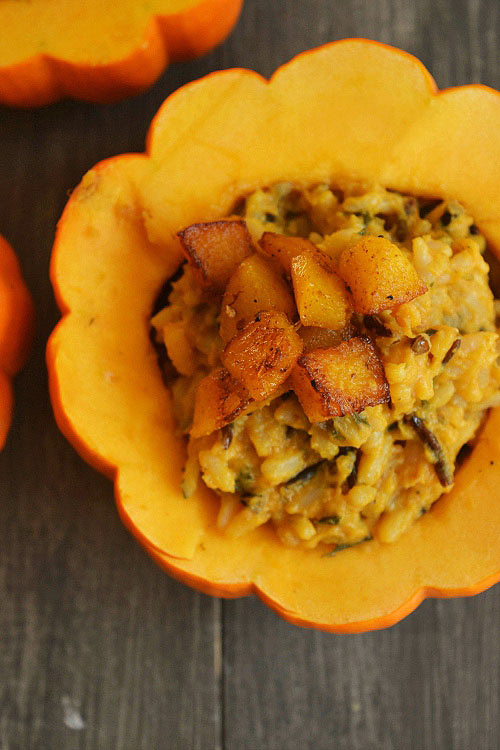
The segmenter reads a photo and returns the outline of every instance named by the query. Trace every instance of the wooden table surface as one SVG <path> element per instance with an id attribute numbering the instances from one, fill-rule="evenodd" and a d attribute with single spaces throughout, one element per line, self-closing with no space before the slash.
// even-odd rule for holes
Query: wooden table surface
<path id="1" fill-rule="evenodd" d="M 44 358 L 45 342 L 58 317 L 47 275 L 55 225 L 70 190 L 96 161 L 124 151 L 142 151 L 147 126 L 163 99 L 181 84 L 215 70 L 235 66 L 251 67 L 267 76 L 297 52 L 338 38 L 356 36 L 374 38 L 403 48 L 421 57 L 441 87 L 479 81 L 500 89 L 500 2 L 491 0 L 247 0 L 239 25 L 224 45 L 200 61 L 171 67 L 148 93 L 107 108 L 68 101 L 36 111 L 0 110 L 0 230 L 16 247 L 37 306 L 37 334 L 32 358 L 17 380 L 15 423 L 0 461 L 0 750 L 63 750 L 250 749 L 423 749 L 490 750 L 500 747 L 500 586 L 470 600 L 426 601 L 413 615 L 391 629 L 355 636 L 335 636 L 290 626 L 254 598 L 223 602 L 203 596 L 168 578 L 155 566 L 120 523 L 113 502 L 111 484 L 83 463 L 55 427 L 48 397 Z"/>

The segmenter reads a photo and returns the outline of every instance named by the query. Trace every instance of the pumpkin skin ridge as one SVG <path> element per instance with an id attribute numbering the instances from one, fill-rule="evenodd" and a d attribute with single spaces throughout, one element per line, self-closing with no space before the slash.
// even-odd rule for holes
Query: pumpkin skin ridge
<path id="1" fill-rule="evenodd" d="M 107 478 L 114 483 L 117 481 L 118 471 L 117 467 L 101 457 L 98 453 L 92 451 L 84 441 L 80 440 L 76 429 L 71 422 L 62 408 L 56 408 L 60 402 L 59 383 L 52 368 L 51 363 L 55 355 L 56 348 L 55 343 L 55 335 L 58 331 L 61 324 L 69 313 L 65 313 L 64 317 L 58 324 L 52 333 L 48 341 L 46 351 L 46 362 L 48 370 L 48 383 L 50 400 L 53 406 L 54 417 L 59 430 L 67 439 L 81 458 L 86 462 L 94 469 L 101 473 Z"/>
<path id="2" fill-rule="evenodd" d="M 427 597 L 449 598 L 456 596 L 474 595 L 497 582 L 500 578 L 500 570 L 483 578 L 479 582 L 462 587 L 447 587 L 442 588 L 431 585 L 422 585 L 399 606 L 391 612 L 374 618 L 339 624 L 326 623 L 304 618 L 293 609 L 284 607 L 264 591 L 259 584 L 250 581 L 232 582 L 213 582 L 180 567 L 175 561 L 184 559 L 169 555 L 151 543 L 133 521 L 122 504 L 122 499 L 118 490 L 118 467 L 110 466 L 111 473 L 115 481 L 115 491 L 119 514 L 125 524 L 145 547 L 149 555 L 164 569 L 176 578 L 206 593 L 232 598 L 254 592 L 269 606 L 274 609 L 285 619 L 296 624 L 313 627 L 331 632 L 342 633 L 361 632 L 392 625 L 415 609 L 422 600 Z M 151 153 L 155 125 L 160 114 L 177 94 L 198 83 L 194 82 L 175 92 L 159 109 L 148 132 L 147 142 L 147 156 Z M 75 429 L 68 420 L 63 431 L 73 445 L 80 440 Z M 466 87 L 456 87 L 433 93 L 434 96 L 456 89 L 485 89 L 498 95 L 494 90 L 480 84 L 472 84 Z M 92 465 L 98 465 L 99 458 L 82 442 L 77 449 L 82 456 L 93 456 Z M 56 296 L 61 303 L 64 317 L 72 311 L 64 304 L 62 292 L 55 283 Z M 112 158 L 98 164 L 93 170 L 98 171 L 107 163 L 123 157 L 136 156 L 131 154 Z M 48 352 L 48 361 L 49 371 L 53 368 L 52 359 Z M 251 71 L 243 71 L 247 74 L 255 76 L 264 81 L 262 77 Z M 298 57 L 308 56 L 316 50 L 301 53 Z M 402 56 L 415 60 L 412 56 L 398 50 Z M 276 72 L 271 79 L 281 70 L 287 67 L 288 62 Z M 432 79 L 427 72 L 426 79 L 428 84 Z M 343 40 L 324 47 L 345 43 Z M 57 417 L 57 403 L 53 406 Z M 394 49 L 381 44 L 379 46 L 389 49 Z M 210 78 L 217 73 L 213 73 L 205 78 Z M 57 395 L 57 389 L 50 390 Z M 55 252 L 52 259 L 55 265 Z M 419 67 L 425 69 L 419 61 Z"/>
<path id="3" fill-rule="evenodd" d="M 269 596 L 255 583 L 247 583 L 240 586 L 220 582 L 216 587 L 209 585 L 202 577 L 187 575 L 175 565 L 175 558 L 170 559 L 153 548 L 146 546 L 145 551 L 161 569 L 178 581 L 204 594 L 230 600 L 246 596 L 255 595 L 267 606 L 289 624 L 339 635 L 351 635 L 374 631 L 394 626 L 411 614 L 428 598 L 445 599 L 472 597 L 487 590 L 500 581 L 500 573 L 489 576 L 471 587 L 441 590 L 428 585 L 417 590 L 400 606 L 383 617 L 353 622 L 341 625 L 313 622 L 302 617 L 296 612 L 283 607 Z M 127 524 L 124 516 L 120 512 L 120 516 L 129 530 L 134 533 L 131 527 Z"/>
<path id="4" fill-rule="evenodd" d="M 12 382 L 13 378 L 22 368 L 26 362 L 31 348 L 34 332 L 34 319 L 35 315 L 33 301 L 23 278 L 21 268 L 14 250 L 4 238 L 0 235 L 0 288 L 4 283 L 8 288 L 7 308 L 2 316 L 2 322 L 7 335 L 5 340 L 0 341 L 0 451 L 4 447 L 11 424 L 14 405 L 14 398 Z"/>
<path id="5" fill-rule="evenodd" d="M 177 13 L 152 15 L 147 23 L 142 37 L 134 50 L 126 56 L 100 64 L 70 61 L 47 53 L 36 53 L 30 57 L 12 64 L 0 67 L 0 104 L 22 108 L 40 107 L 53 103 L 62 98 L 72 98 L 99 104 L 111 103 L 139 93 L 154 83 L 164 71 L 170 62 L 181 62 L 204 55 L 223 41 L 232 30 L 238 19 L 244 0 L 198 0 L 197 4 Z"/>

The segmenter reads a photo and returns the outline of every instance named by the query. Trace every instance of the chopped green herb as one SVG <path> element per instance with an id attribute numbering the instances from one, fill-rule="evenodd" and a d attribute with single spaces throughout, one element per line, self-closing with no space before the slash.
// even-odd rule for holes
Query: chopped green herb
<path id="1" fill-rule="evenodd" d="M 318 520 L 318 523 L 322 524 L 333 525 L 338 525 L 340 521 L 340 517 L 335 515 L 333 516 L 327 516 L 322 518 Z"/>
<path id="2" fill-rule="evenodd" d="M 353 420 L 357 426 L 364 425 L 365 425 L 369 426 L 369 422 L 366 416 L 362 413 L 354 413 L 351 415 Z"/>
<path id="3" fill-rule="evenodd" d="M 253 485 L 255 481 L 255 474 L 251 468 L 246 468 L 239 472 L 235 482 L 235 492 L 241 495 L 248 495 L 251 491 Z"/>
<path id="4" fill-rule="evenodd" d="M 356 546 L 364 542 L 372 540 L 374 538 L 369 535 L 364 538 L 356 542 L 350 543 L 343 543 L 339 544 L 330 552 L 324 556 L 329 557 L 333 557 L 336 553 L 344 550 L 350 547 Z"/>

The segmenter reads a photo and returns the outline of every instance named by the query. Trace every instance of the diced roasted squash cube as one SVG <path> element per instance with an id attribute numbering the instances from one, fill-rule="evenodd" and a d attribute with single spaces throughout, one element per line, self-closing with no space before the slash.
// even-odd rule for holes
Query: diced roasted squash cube
<path id="1" fill-rule="evenodd" d="M 165 324 L 162 329 L 163 339 L 169 357 L 172 363 L 178 372 L 183 375 L 190 376 L 194 374 L 195 370 L 195 353 L 191 344 L 186 335 L 184 322 L 180 321 L 173 321 Z"/>
<path id="2" fill-rule="evenodd" d="M 262 312 L 257 315 L 254 321 L 248 323 L 242 331 L 229 342 L 224 351 L 222 358 L 223 363 L 232 376 L 241 382 L 254 400 L 264 400 L 285 381 L 302 351 L 302 340 L 284 314 L 279 312 Z"/>
<path id="3" fill-rule="evenodd" d="M 208 435 L 232 421 L 251 405 L 252 399 L 242 384 L 233 378 L 227 370 L 221 368 L 206 376 L 199 384 L 196 392 L 193 422 L 191 430 L 191 436 L 196 438 Z"/>
<path id="4" fill-rule="evenodd" d="M 252 240 L 244 221 L 240 219 L 228 219 L 190 225 L 178 233 L 179 238 L 187 259 L 197 270 L 202 284 L 218 292 L 222 292 L 239 263 L 253 252 Z"/>
<path id="5" fill-rule="evenodd" d="M 351 298 L 344 282 L 335 271 L 332 261 L 326 256 L 318 251 L 307 250 L 293 258 L 291 264 L 292 279 L 297 307 L 301 322 L 306 326 L 315 326 L 338 330 L 345 328 L 349 321 L 353 311 Z"/>
<path id="6" fill-rule="evenodd" d="M 230 340 L 249 322 L 254 319 L 257 313 L 263 311 L 277 311 L 285 313 L 291 321 L 296 315 L 296 309 L 293 296 L 286 282 L 272 263 L 255 254 L 242 261 L 232 276 L 227 286 L 222 302 L 220 321 L 220 335 L 225 342 Z"/>
<path id="7" fill-rule="evenodd" d="M 280 263 L 288 276 L 291 276 L 291 265 L 293 258 L 297 255 L 306 251 L 318 252 L 316 247 L 309 239 L 284 235 L 272 232 L 265 232 L 259 241 L 259 245 L 264 252 Z"/>
<path id="8" fill-rule="evenodd" d="M 344 328 L 337 331 L 331 329 L 312 326 L 303 326 L 297 331 L 303 342 L 303 352 L 307 353 L 315 349 L 322 348 L 332 348 L 337 346 L 344 341 L 355 336 L 357 331 L 354 326 L 349 324 Z"/>
<path id="9" fill-rule="evenodd" d="M 366 236 L 352 246 L 344 250 L 340 256 L 338 272 L 351 290 L 354 301 L 355 312 L 366 314 L 374 314 L 386 309 L 391 309 L 409 301 L 425 293 L 428 289 L 418 276 L 416 270 L 398 246 L 383 238 L 372 236 Z"/>
<path id="10" fill-rule="evenodd" d="M 317 349 L 301 356 L 291 375 L 291 384 L 307 416 L 312 423 L 320 422 L 330 418 L 361 412 L 367 407 L 390 401 L 390 393 L 383 366 L 373 342 L 367 337 L 359 336 L 344 342 L 335 348 Z"/>

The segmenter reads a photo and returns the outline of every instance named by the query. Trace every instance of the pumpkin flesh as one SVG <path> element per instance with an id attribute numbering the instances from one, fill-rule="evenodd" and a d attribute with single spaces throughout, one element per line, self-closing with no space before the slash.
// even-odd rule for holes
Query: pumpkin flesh
<path id="1" fill-rule="evenodd" d="M 184 445 L 174 435 L 169 395 L 163 385 L 147 333 L 147 322 L 157 292 L 179 262 L 180 249 L 170 238 L 188 224 L 228 216 L 236 198 L 262 185 L 288 180 L 310 184 L 321 180 L 378 182 L 401 192 L 460 199 L 475 218 L 496 254 L 500 246 L 500 212 L 494 154 L 500 153 L 500 107 L 498 94 L 474 86 L 437 95 L 431 78 L 418 62 L 409 56 L 374 43 L 346 40 L 300 56 L 275 74 L 270 84 L 248 72 L 227 71 L 187 86 L 168 100 L 156 118 L 148 139 L 149 158 L 134 156 L 111 159 L 91 171 L 73 194 L 60 224 L 51 265 L 52 280 L 64 318 L 51 338 L 48 351 L 51 393 L 58 424 L 85 458 L 115 478 L 117 504 L 123 520 L 151 554 L 171 574 L 208 593 L 234 597 L 254 591 L 288 620 L 337 632 L 353 632 L 389 625 L 409 612 L 426 595 L 450 596 L 476 593 L 500 578 L 500 503 L 490 501 L 498 495 L 500 450 L 495 437 L 500 427 L 500 412 L 491 412 L 471 456 L 459 472 L 453 490 L 399 540 L 388 546 L 373 540 L 324 560 L 310 551 L 283 547 L 270 528 L 262 527 L 236 540 L 216 529 L 217 501 L 203 487 L 187 502 L 179 492 Z M 456 138 L 447 136 L 456 123 L 457 97 L 461 108 L 474 104 L 481 126 L 461 117 Z M 205 169 L 191 181 L 185 173 L 185 163 L 204 163 Z M 348 84 L 353 68 L 359 82 L 355 88 Z M 128 331 L 127 347 L 122 345 L 122 331 Z M 76 258 L 75 242 L 85 247 Z M 195 126 L 197 139 L 186 136 Z M 316 124 L 327 120 L 328 132 Z M 415 152 L 415 171 L 408 168 Z"/>

